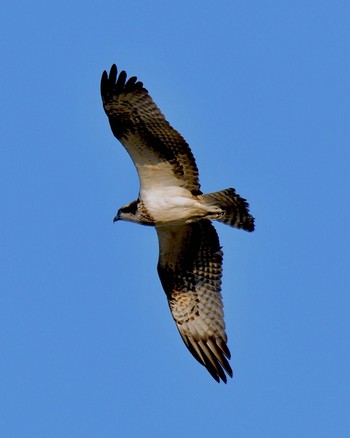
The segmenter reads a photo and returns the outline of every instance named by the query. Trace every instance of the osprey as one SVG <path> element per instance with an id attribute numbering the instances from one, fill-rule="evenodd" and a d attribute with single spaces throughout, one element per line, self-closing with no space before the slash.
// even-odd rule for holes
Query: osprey
<path id="1" fill-rule="evenodd" d="M 231 188 L 204 195 L 200 189 L 197 166 L 193 155 L 186 141 L 167 121 L 141 82 L 134 76 L 128 79 L 125 71 L 118 73 L 116 65 L 112 65 L 109 75 L 104 70 L 101 80 L 101 94 L 104 108 L 113 133 L 129 154 L 137 170 L 140 182 L 139 197 L 119 210 L 113 221 L 122 220 L 155 227 L 159 242 L 158 272 L 162 286 L 166 294 L 171 312 L 183 341 L 192 354 L 209 372 L 216 381 L 227 381 L 226 374 L 232 377 L 232 370 L 229 363 L 230 352 L 227 346 L 221 291 L 221 284 L 223 255 L 216 231 L 211 222 L 215 220 L 248 231 L 254 231 L 254 218 L 250 215 L 247 202 Z"/>

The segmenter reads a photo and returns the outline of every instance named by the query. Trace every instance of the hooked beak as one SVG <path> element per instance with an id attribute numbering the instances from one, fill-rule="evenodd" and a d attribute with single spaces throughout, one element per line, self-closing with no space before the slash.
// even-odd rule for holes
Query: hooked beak
<path id="1" fill-rule="evenodd" d="M 118 211 L 117 215 L 113 218 L 113 223 L 114 223 L 120 220 L 120 216 Z"/>

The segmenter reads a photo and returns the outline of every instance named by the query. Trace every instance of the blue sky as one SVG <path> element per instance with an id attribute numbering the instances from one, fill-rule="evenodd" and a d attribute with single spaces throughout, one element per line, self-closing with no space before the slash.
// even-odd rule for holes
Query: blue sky
<path id="1" fill-rule="evenodd" d="M 5 438 L 102 437 L 300 437 L 348 437 L 350 433 L 349 273 L 350 53 L 350 3 L 346 1 L 161 1 L 49 2 L 13 2 L 3 6 L 0 19 L 1 71 L 1 124 L 0 343 L 0 436 Z M 249 202 L 256 221 L 256 232 L 250 234 L 217 224 L 224 251 L 223 295 L 234 377 L 227 385 L 216 383 L 185 349 L 174 325 L 156 271 L 158 248 L 155 230 L 126 223 L 111 223 L 118 208 L 136 198 L 139 181 L 129 157 L 111 133 L 99 96 L 100 74 L 114 63 L 142 81 L 172 125 L 187 139 L 197 159 L 203 190 L 208 192 L 234 186 Z"/>

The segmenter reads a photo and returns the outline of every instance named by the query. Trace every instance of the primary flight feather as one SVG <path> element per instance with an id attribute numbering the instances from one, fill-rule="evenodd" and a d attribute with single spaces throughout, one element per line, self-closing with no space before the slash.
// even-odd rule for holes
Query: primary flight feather
<path id="1" fill-rule="evenodd" d="M 236 228 L 241 228 L 248 231 L 254 231 L 254 218 L 250 215 L 247 202 L 231 188 L 208 194 L 203 194 L 200 189 L 197 166 L 193 155 L 188 145 L 181 135 L 169 124 L 140 81 L 135 77 L 127 78 L 126 71 L 121 71 L 118 76 L 117 66 L 113 65 L 109 74 L 104 70 L 101 80 L 101 93 L 104 109 L 108 117 L 112 131 L 128 152 L 136 167 L 140 182 L 139 198 L 119 210 L 113 221 L 122 220 L 155 227 L 158 235 L 159 245 L 158 273 L 169 304 L 171 312 L 183 341 L 193 355 L 209 372 L 215 380 L 227 382 L 226 374 L 232 377 L 232 370 L 229 363 L 230 352 L 227 346 L 221 291 L 222 263 L 223 255 L 217 234 L 210 220 L 216 220 Z"/>

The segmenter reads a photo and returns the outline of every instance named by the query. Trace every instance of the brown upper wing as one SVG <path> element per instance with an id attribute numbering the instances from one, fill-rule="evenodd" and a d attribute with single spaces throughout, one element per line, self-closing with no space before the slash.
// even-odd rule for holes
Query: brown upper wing
<path id="1" fill-rule="evenodd" d="M 186 188 L 196 195 L 201 193 L 198 178 L 198 171 L 194 157 L 188 145 L 181 135 L 169 124 L 140 81 L 135 76 L 128 79 L 125 71 L 121 71 L 118 77 L 117 67 L 112 65 L 109 75 L 104 70 L 101 80 L 101 93 L 104 109 L 109 119 L 112 132 L 123 145 L 131 157 L 138 171 L 142 190 L 148 190 L 154 187 L 165 187 L 169 185 L 176 185 Z"/>
<path id="2" fill-rule="evenodd" d="M 227 345 L 221 291 L 222 263 L 222 253 L 216 231 L 211 222 L 207 220 L 184 225 L 156 227 L 159 239 L 160 251 L 158 266 L 158 272 L 163 287 L 167 295 L 169 306 L 183 341 L 193 355 L 209 372 L 218 381 L 227 381 L 225 372 L 232 377 L 232 370 L 228 362 L 230 355 Z"/>

